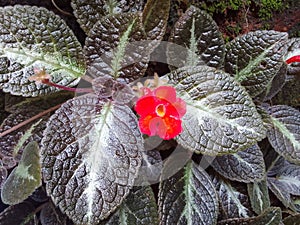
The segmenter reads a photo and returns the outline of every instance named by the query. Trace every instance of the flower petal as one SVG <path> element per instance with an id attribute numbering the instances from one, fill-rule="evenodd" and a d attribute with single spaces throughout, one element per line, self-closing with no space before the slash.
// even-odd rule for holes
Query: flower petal
<path id="1" fill-rule="evenodd" d="M 135 106 L 135 110 L 140 116 L 144 117 L 155 112 L 156 107 L 158 103 L 157 102 L 157 98 L 153 96 L 143 96 L 142 98 L 138 99 Z"/>
<path id="2" fill-rule="evenodd" d="M 154 95 L 158 97 L 159 98 L 164 99 L 170 102 L 171 103 L 175 102 L 176 100 L 176 89 L 170 86 L 161 86 L 157 88 L 153 91 Z"/>
<path id="3" fill-rule="evenodd" d="M 184 116 L 186 112 L 186 104 L 181 98 L 177 98 L 176 102 L 172 104 L 176 109 L 180 116 L 180 118 Z"/>

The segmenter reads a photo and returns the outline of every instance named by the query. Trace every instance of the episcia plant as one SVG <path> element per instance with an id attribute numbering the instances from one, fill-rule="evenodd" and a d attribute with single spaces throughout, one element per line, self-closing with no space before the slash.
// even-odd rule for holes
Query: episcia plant
<path id="1" fill-rule="evenodd" d="M 1 109 L 0 143 L 1 199 L 6 205 L 0 215 L 0 224 L 86 224 L 90 225 L 111 224 L 204 224 L 272 224 L 296 224 L 300 217 L 300 115 L 299 110 L 300 38 L 288 38 L 287 33 L 265 30 L 259 30 L 242 35 L 225 44 L 217 25 L 207 13 L 191 5 L 167 32 L 169 18 L 174 17 L 170 0 L 122 1 L 71 0 L 74 14 L 87 37 L 82 48 L 75 35 L 62 19 L 45 8 L 33 6 L 7 6 L 0 9 L 0 65 Z M 168 66 L 169 73 L 148 77 L 147 72 L 151 61 L 156 61 Z"/>

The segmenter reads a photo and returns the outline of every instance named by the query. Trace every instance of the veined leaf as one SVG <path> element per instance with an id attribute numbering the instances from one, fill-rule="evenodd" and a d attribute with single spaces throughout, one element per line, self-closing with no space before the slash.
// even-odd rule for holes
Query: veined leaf
<path id="1" fill-rule="evenodd" d="M 71 4 L 74 10 L 74 13 L 82 29 L 83 29 L 87 35 L 89 32 L 97 22 L 106 16 L 110 15 L 114 15 L 120 13 L 142 11 L 146 1 L 144 0 L 126 0 L 122 1 L 112 0 L 71 0 Z"/>
<path id="2" fill-rule="evenodd" d="M 177 139 L 180 144 L 186 148 L 192 151 L 210 155 L 217 155 L 223 153 L 232 153 L 246 149 L 265 137 L 266 130 L 260 115 L 256 110 L 254 103 L 243 87 L 242 87 L 231 77 L 227 74 L 214 68 L 205 66 L 198 66 L 200 67 L 181 68 L 167 75 L 169 80 L 175 87 L 178 92 L 187 104 L 187 112 L 183 118 L 182 122 L 183 132 L 179 135 Z"/>
<path id="3" fill-rule="evenodd" d="M 211 165 L 215 170 L 223 176 L 231 180 L 243 182 L 247 183 L 257 181 L 262 179 L 265 175 L 265 166 L 264 162 L 263 155 L 257 144 L 243 151 L 240 151 L 236 153 L 219 156 L 215 158 Z"/>
<path id="4" fill-rule="evenodd" d="M 134 183 L 134 180 L 137 176 L 142 159 L 140 151 L 144 148 L 143 143 L 143 139 L 138 127 L 137 118 L 128 106 L 115 104 L 108 100 L 100 99 L 95 94 L 87 94 L 68 101 L 52 115 L 47 125 L 42 142 L 42 150 L 41 148 L 43 177 L 46 184 L 47 193 L 51 196 L 55 204 L 76 223 L 81 224 L 96 224 L 110 215 L 122 202 L 128 194 Z"/>
<path id="5" fill-rule="evenodd" d="M 298 54 L 299 56 L 300 52 L 300 38 L 290 38 L 287 44 L 288 46 L 288 50 L 286 56 L 283 58 L 286 60 L 291 57 Z M 297 63 L 295 62 L 288 65 L 288 69 L 287 74 L 290 76 L 299 76 L 300 74 L 300 63 Z"/>
<path id="6" fill-rule="evenodd" d="M 30 142 L 25 148 L 23 152 L 22 157 L 18 165 L 10 174 L 2 187 L 1 196 L 2 201 L 6 204 L 13 205 L 20 203 L 33 193 L 35 189 L 41 185 L 41 175 L 40 156 L 39 147 L 36 142 Z"/>
<path id="7" fill-rule="evenodd" d="M 30 203 L 26 202 L 22 202 L 22 203 L 15 205 L 10 206 L 0 213 L 0 225 L 25 224 L 32 225 L 32 220 L 34 216 L 34 210 L 35 210 L 34 206 Z"/>
<path id="8" fill-rule="evenodd" d="M 202 169 L 191 161 L 181 170 L 172 177 L 160 183 L 159 196 L 159 203 L 160 225 L 186 224 L 209 225 L 216 224 L 218 211 L 218 201 L 216 192 L 213 184 L 208 174 Z"/>
<path id="9" fill-rule="evenodd" d="M 109 76 L 120 81 L 129 83 L 143 76 L 148 64 L 149 58 L 153 48 L 151 41 L 146 41 L 147 37 L 142 24 L 140 13 L 127 13 L 125 14 L 119 14 L 112 16 L 105 17 L 96 24 L 91 31 L 87 40 L 84 48 L 88 66 L 87 76 L 88 75 L 94 78 L 102 76 Z"/>
<path id="10" fill-rule="evenodd" d="M 269 107 L 268 111 L 271 117 L 272 127 L 273 128 L 269 129 L 267 135 L 270 142 L 275 151 L 289 161 L 295 163 L 300 164 L 300 112 L 297 110 L 291 107 L 283 105 L 278 105 L 276 106 Z"/>
<path id="11" fill-rule="evenodd" d="M 144 9 L 142 18 L 145 31 L 149 40 L 162 40 L 163 37 L 167 26 L 168 16 L 169 18 L 170 4 L 170 0 L 148 0 L 146 4 Z"/>
<path id="12" fill-rule="evenodd" d="M 239 81 L 249 92 L 252 97 L 254 97 L 266 90 L 266 87 L 278 72 L 282 66 L 284 62 L 282 59 L 286 52 L 285 43 L 288 39 L 288 35 L 287 33 L 272 31 L 260 31 L 250 32 L 235 39 L 226 46 L 225 67 L 225 71 L 229 73 L 235 77 L 235 80 Z"/>
<path id="13" fill-rule="evenodd" d="M 170 65 L 178 65 L 177 67 L 205 65 L 211 66 L 216 68 L 221 66 L 224 60 L 225 48 L 224 41 L 216 23 L 209 14 L 193 6 L 191 6 L 181 17 L 176 23 L 172 32 L 170 36 L 169 41 L 187 48 L 187 51 L 179 51 L 179 49 L 170 44 L 167 52 L 168 60 Z"/>
<path id="14" fill-rule="evenodd" d="M 44 8 L 40 8 L 33 6 L 23 6 L 17 5 L 13 7 L 9 6 L 0 8 L 0 88 L 15 95 L 32 96 L 43 95 L 57 90 L 56 88 L 29 81 L 28 77 L 34 75 L 34 68 L 39 69 L 45 69 L 51 76 L 52 82 L 66 86 L 73 86 L 77 84 L 80 76 L 84 74 L 85 68 L 83 60 L 82 48 L 72 31 L 68 28 L 64 21 L 58 16 Z"/>
<path id="15" fill-rule="evenodd" d="M 248 193 L 253 211 L 258 214 L 260 214 L 266 209 L 270 207 L 270 202 L 267 184 L 266 180 L 263 180 L 259 182 L 254 181 L 253 183 L 250 183 L 247 185 L 248 189 Z"/>
<path id="16" fill-rule="evenodd" d="M 157 206 L 155 200 L 154 194 L 150 186 L 143 186 L 141 187 L 134 187 L 124 202 L 113 215 L 112 217 L 107 220 L 103 221 L 100 225 L 113 225 L 117 224 L 128 225 L 158 225 L 158 217 Z"/>
<path id="17" fill-rule="evenodd" d="M 259 216 L 250 218 L 238 218 L 223 220 L 219 222 L 218 221 L 218 225 L 255 225 L 279 225 L 281 221 L 282 215 L 281 217 L 281 212 L 280 208 L 276 207 L 270 207 L 261 214 Z"/>

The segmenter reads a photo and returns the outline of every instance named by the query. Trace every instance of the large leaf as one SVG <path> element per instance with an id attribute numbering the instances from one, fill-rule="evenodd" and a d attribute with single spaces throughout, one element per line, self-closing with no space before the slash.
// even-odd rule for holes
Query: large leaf
<path id="1" fill-rule="evenodd" d="M 170 225 L 177 224 L 186 224 L 209 225 L 216 224 L 218 211 L 218 201 L 216 191 L 210 178 L 206 172 L 194 163 L 191 160 L 184 169 L 182 169 L 172 177 L 160 183 L 159 196 L 158 205 L 159 203 L 160 224 Z"/>
<path id="2" fill-rule="evenodd" d="M 126 0 L 122 1 L 108 0 L 71 0 L 71 4 L 74 10 L 74 13 L 81 27 L 85 32 L 87 34 L 99 20 L 108 15 L 113 15 L 119 13 L 131 12 L 142 11 L 144 5 L 146 1 L 144 0 Z"/>
<path id="3" fill-rule="evenodd" d="M 22 203 L 15 205 L 10 206 L 0 213 L 0 224 L 3 225 L 15 225 L 20 224 L 33 225 L 34 210 L 35 210 L 34 206 L 30 203 L 26 202 L 22 202 Z"/>
<path id="4" fill-rule="evenodd" d="M 170 0 L 148 0 L 143 12 L 143 23 L 145 31 L 149 40 L 160 40 L 163 38 L 167 25 L 167 21 L 169 16 L 170 4 Z"/>
<path id="5" fill-rule="evenodd" d="M 283 47 L 288 38 L 288 34 L 274 31 L 267 31 L 258 30 L 260 31 L 250 32 L 235 39 L 226 46 L 225 67 L 226 72 L 227 72 L 234 76 L 237 81 L 247 88 L 252 97 L 254 97 L 265 91 L 267 87 L 281 68 L 284 63 L 282 59 L 287 49 Z"/>
<path id="6" fill-rule="evenodd" d="M 281 221 L 281 212 L 280 208 L 272 207 L 270 207 L 261 214 L 259 216 L 250 218 L 238 218 L 223 220 L 219 222 L 218 221 L 218 225 L 255 225 L 279 225 Z"/>
<path id="7" fill-rule="evenodd" d="M 266 180 L 263 180 L 259 182 L 254 181 L 253 183 L 249 183 L 247 186 L 248 188 L 248 192 L 251 203 L 252 208 L 255 213 L 260 214 L 266 209 L 270 207 L 270 202 L 268 189 Z"/>
<path id="8" fill-rule="evenodd" d="M 197 67 L 181 68 L 168 74 L 168 78 L 177 90 L 187 104 L 187 112 L 183 118 L 183 131 L 178 137 L 178 142 L 185 147 L 192 151 L 204 153 L 204 154 L 215 155 L 222 153 L 231 153 L 246 149 L 265 137 L 265 130 L 262 119 L 250 97 L 244 89 L 227 74 L 214 68 L 203 66 Z"/>
<path id="9" fill-rule="evenodd" d="M 265 166 L 264 162 L 263 155 L 260 149 L 257 145 L 252 146 L 243 151 L 240 151 L 236 153 L 219 156 L 215 158 L 211 165 L 215 170 L 223 176 L 231 180 L 243 182 L 247 183 L 257 181 L 261 179 L 265 176 Z"/>
<path id="10" fill-rule="evenodd" d="M 15 95 L 34 96 L 46 94 L 57 90 L 56 88 L 29 81 L 28 77 L 34 75 L 34 68 L 39 69 L 44 68 L 51 76 L 52 82 L 67 86 L 72 86 L 77 84 L 80 76 L 84 74 L 84 67 L 82 50 L 80 44 L 71 30 L 70 30 L 62 19 L 44 8 L 40 8 L 33 6 L 25 6 L 15 5 L 17 6 L 0 8 L 0 86 L 5 92 L 9 92 Z"/>
<path id="11" fill-rule="evenodd" d="M 122 202 L 129 192 L 134 183 L 134 180 L 137 176 L 142 159 L 140 151 L 144 149 L 142 136 L 139 130 L 136 117 L 128 106 L 115 104 L 108 100 L 100 99 L 93 94 L 89 94 L 69 100 L 58 110 L 53 114 L 48 123 L 42 141 L 42 147 L 41 152 L 42 158 L 43 176 L 48 194 L 52 197 L 54 203 L 76 223 L 83 224 L 96 224 L 110 215 Z"/>
<path id="12" fill-rule="evenodd" d="M 169 64 L 173 65 L 177 65 L 177 67 L 190 66 L 202 65 L 206 65 L 214 67 L 219 67 L 222 65 L 224 58 L 225 47 L 221 32 L 219 30 L 217 25 L 214 21 L 209 14 L 193 6 L 191 6 L 182 16 L 176 23 L 172 32 L 170 36 L 169 41 L 187 48 L 186 51 L 180 51 L 175 45 L 170 45 L 167 52 Z"/>
<path id="13" fill-rule="evenodd" d="M 142 187 L 134 187 L 124 202 L 113 215 L 112 217 L 107 220 L 102 222 L 100 225 L 113 225 L 117 224 L 128 225 L 158 225 L 158 217 L 157 206 L 155 200 L 154 194 L 150 186 L 144 186 Z"/>
<path id="14" fill-rule="evenodd" d="M 272 128 L 268 130 L 268 138 L 272 146 L 276 152 L 284 157 L 289 161 L 300 164 L 300 113 L 298 110 L 288 106 L 282 105 L 277 105 L 269 107 L 268 111 L 271 117 L 270 118 L 272 124 Z"/>
<path id="15" fill-rule="evenodd" d="M 138 13 L 128 13 L 124 14 L 119 14 L 106 17 L 95 24 L 88 37 L 84 48 L 88 66 L 87 74 L 93 78 L 101 76 L 108 76 L 128 83 L 137 79 L 143 76 L 153 47 L 150 43 L 150 41 L 146 41 L 146 36 L 141 19 L 141 15 Z"/>
<path id="16" fill-rule="evenodd" d="M 283 204 L 283 205 L 292 209 L 296 211 L 294 204 L 292 202 L 292 196 L 290 195 L 300 196 L 300 166 L 293 165 L 291 164 L 292 165 L 287 165 L 283 168 L 280 171 L 275 178 L 271 177 L 268 177 L 267 182 L 268 180 L 268 185 L 270 189 L 278 198 Z"/>
<path id="17" fill-rule="evenodd" d="M 40 156 L 39 147 L 36 142 L 30 142 L 25 148 L 23 152 L 22 157 L 17 167 L 11 172 L 3 186 L 1 193 L 1 197 L 2 201 L 6 204 L 12 205 L 20 203 L 33 193 L 35 189 L 41 185 L 41 175 Z"/>

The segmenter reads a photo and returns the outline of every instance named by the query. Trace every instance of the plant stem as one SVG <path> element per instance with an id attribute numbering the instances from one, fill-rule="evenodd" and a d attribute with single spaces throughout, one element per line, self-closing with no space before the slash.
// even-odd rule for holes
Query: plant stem
<path id="1" fill-rule="evenodd" d="M 52 82 L 47 79 L 42 82 L 43 84 L 47 84 L 47 85 L 55 87 L 63 90 L 70 91 L 78 93 L 89 93 L 93 92 L 93 89 L 91 88 L 75 88 L 63 86 Z"/>

